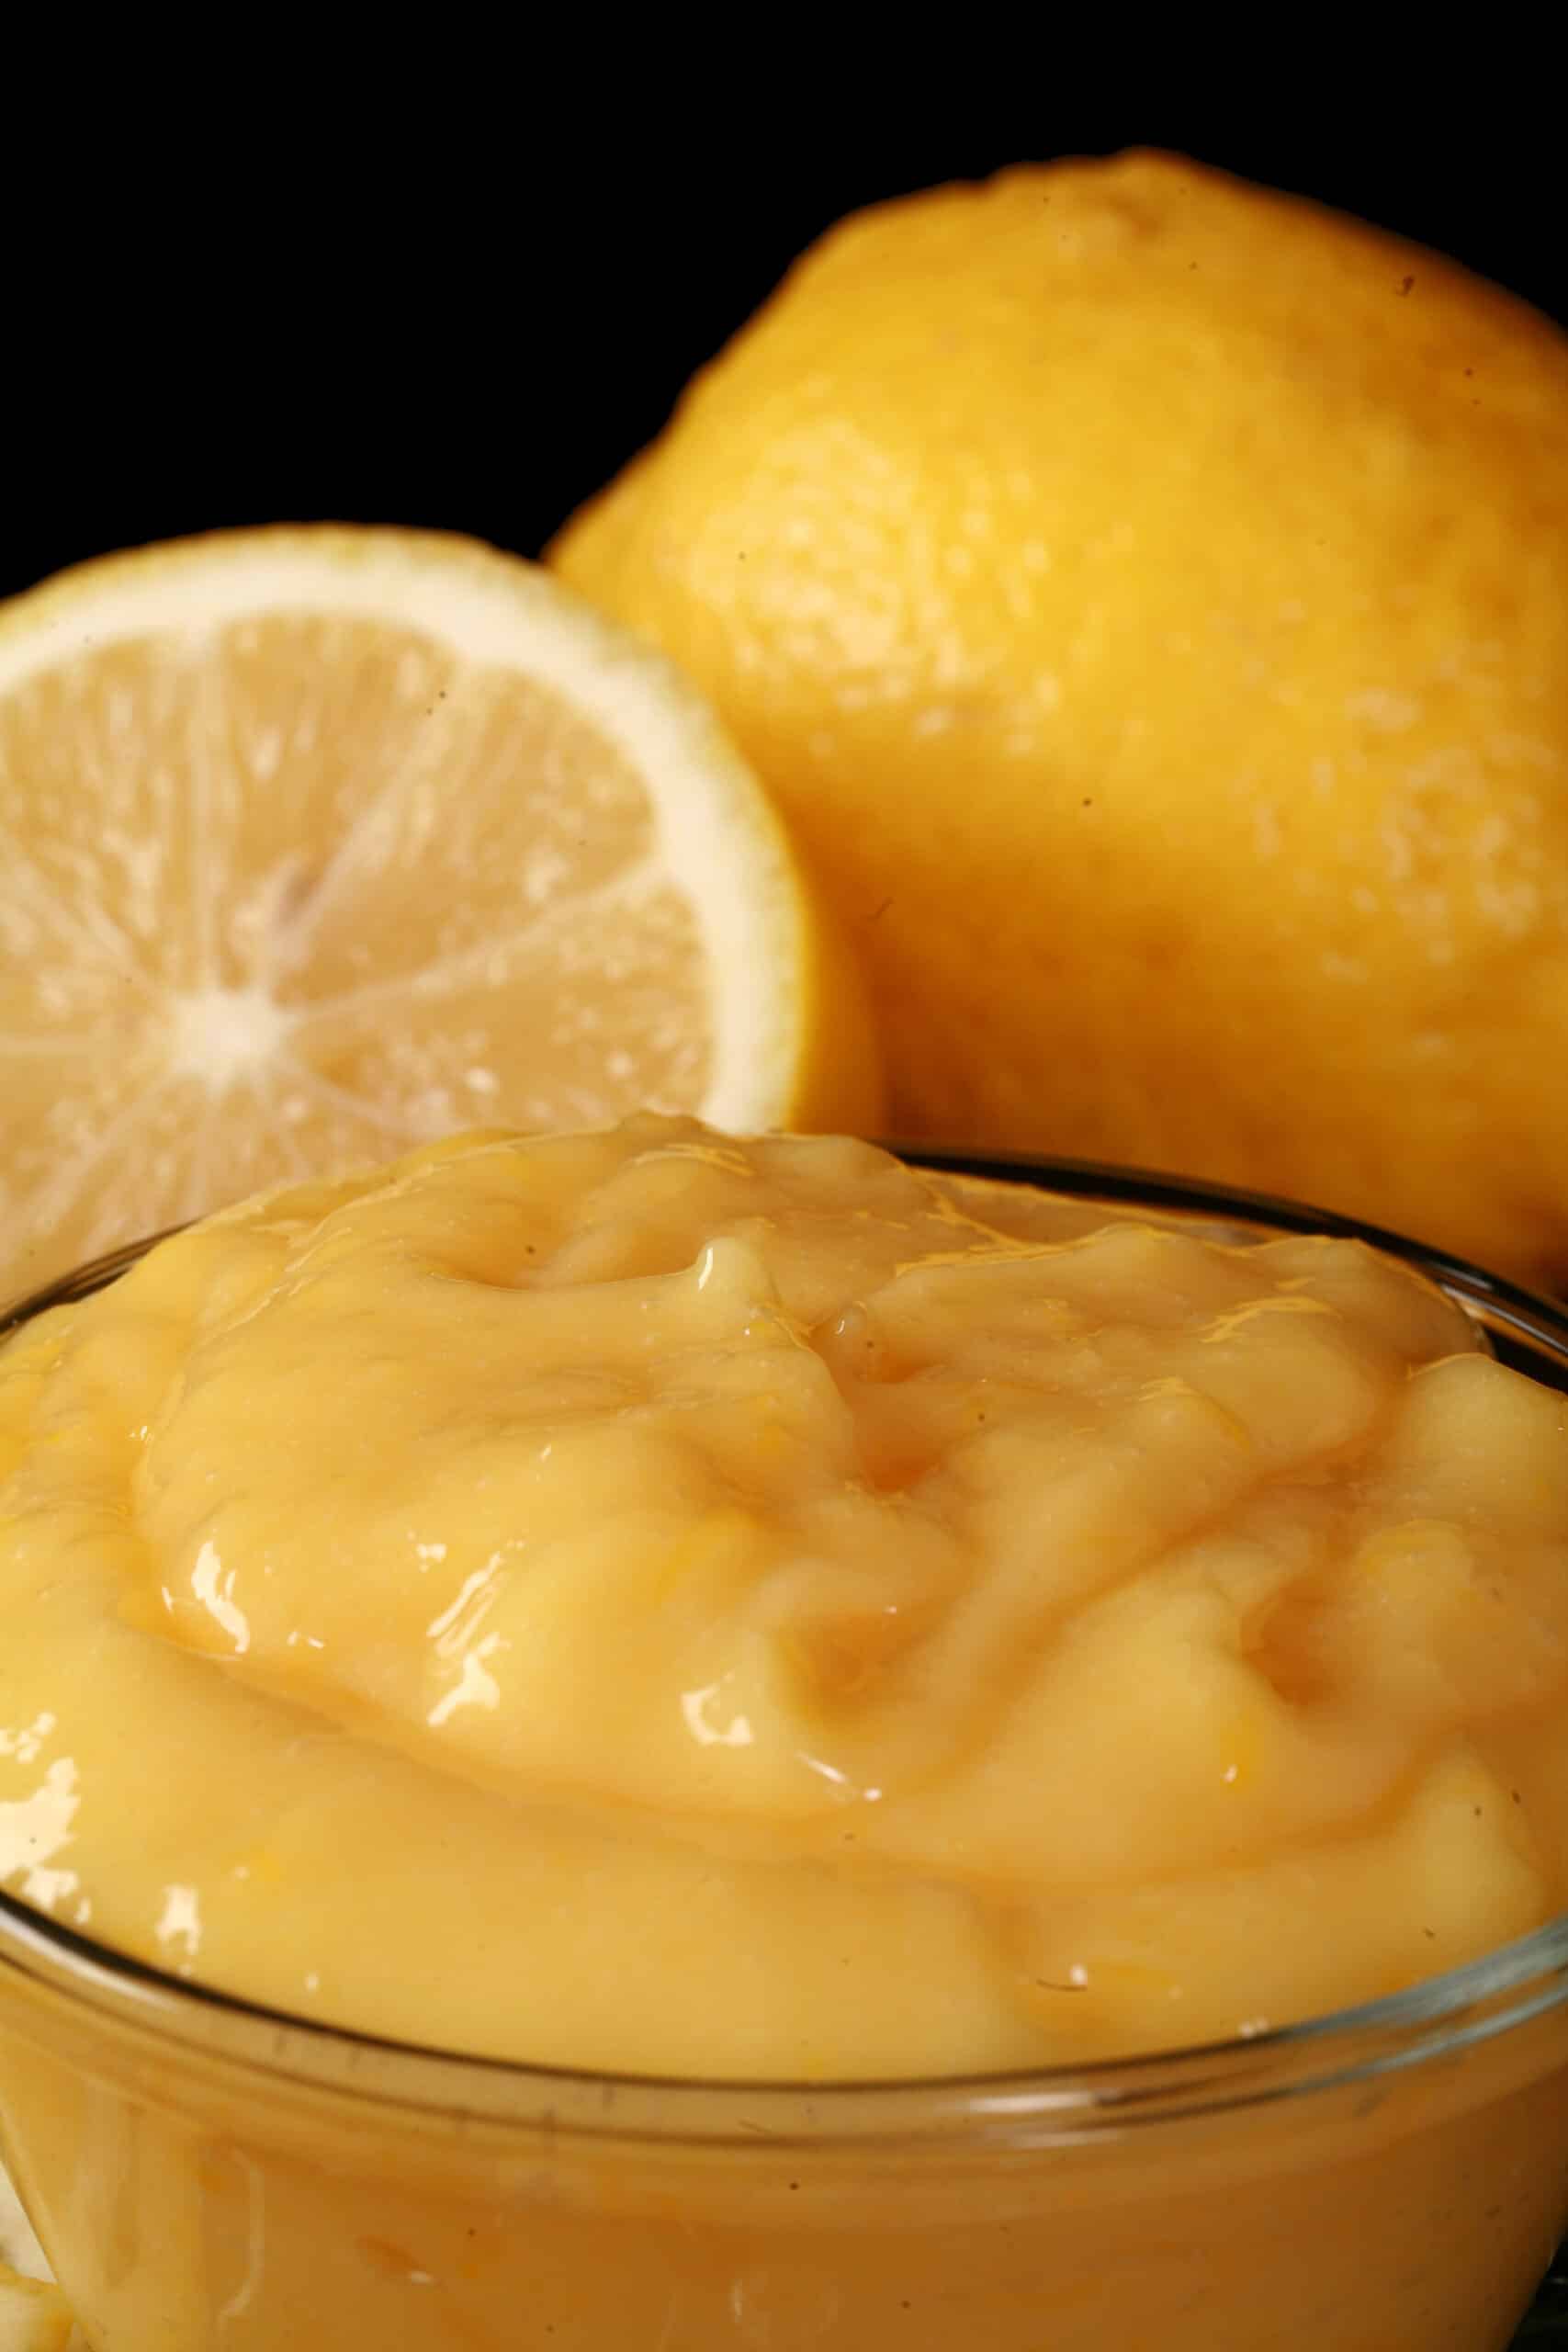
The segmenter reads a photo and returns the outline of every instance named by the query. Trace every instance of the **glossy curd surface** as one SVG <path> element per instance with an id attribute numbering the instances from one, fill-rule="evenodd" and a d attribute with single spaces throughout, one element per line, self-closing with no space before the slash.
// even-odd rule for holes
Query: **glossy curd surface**
<path id="1" fill-rule="evenodd" d="M 1382 1995 L 1472 1958 L 1562 1911 L 1568 1884 L 1568 1417 L 1562 1397 L 1497 1364 L 1461 1310 L 1408 1271 L 1346 1240 L 1235 1238 L 909 1166 L 843 1139 L 739 1141 L 651 1116 L 585 1137 L 465 1137 L 352 1183 L 272 1195 L 164 1242 L 107 1291 L 28 1324 L 0 1353 L 0 1884 L 60 1922 L 200 1983 L 361 2032 L 536 2063 L 667 2075 L 897 2078 L 1055 2064 L 1237 2036 Z"/>

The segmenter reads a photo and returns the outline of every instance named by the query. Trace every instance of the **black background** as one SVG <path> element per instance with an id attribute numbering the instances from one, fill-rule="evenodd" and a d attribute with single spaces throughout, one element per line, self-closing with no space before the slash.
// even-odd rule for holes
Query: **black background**
<path id="1" fill-rule="evenodd" d="M 1520 114 L 1524 69 L 1506 117 L 1491 111 L 1462 58 L 1418 92 L 1396 70 L 1359 76 L 1368 101 L 1353 123 L 1333 95 L 1298 104 L 1289 70 L 1226 109 L 1172 86 L 1156 101 L 1102 69 L 1039 96 L 1027 68 L 945 91 L 938 70 L 898 104 L 854 92 L 831 107 L 798 84 L 774 91 L 766 66 L 739 78 L 723 104 L 668 104 L 669 63 L 622 66 L 619 106 L 605 111 L 581 63 L 547 94 L 514 76 L 480 116 L 484 60 L 424 92 L 232 115 L 224 104 L 162 119 L 123 108 L 111 138 L 59 142 L 56 123 L 33 128 L 27 163 L 32 201 L 13 238 L 2 312 L 15 338 L 0 404 L 13 469 L 0 545 L 0 593 L 104 549 L 216 526 L 294 518 L 383 521 L 463 529 L 533 553 L 578 503 L 655 433 L 686 379 L 761 301 L 795 254 L 839 215 L 875 198 L 1057 153 L 1157 143 L 1337 205 L 1442 249 L 1568 319 L 1560 133 Z"/>

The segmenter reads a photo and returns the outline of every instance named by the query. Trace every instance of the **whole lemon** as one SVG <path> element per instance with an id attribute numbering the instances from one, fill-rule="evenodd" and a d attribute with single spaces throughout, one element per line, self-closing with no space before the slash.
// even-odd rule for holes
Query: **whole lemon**
<path id="1" fill-rule="evenodd" d="M 1446 261 L 1335 214 L 1158 153 L 1012 171 L 874 209 L 834 229 L 687 393 L 664 436 L 567 526 L 551 556 L 572 582 L 667 648 L 707 690 L 794 822 L 867 960 L 905 1133 L 1126 1159 L 1293 1193 L 1391 1223 L 1539 1281 L 1568 1280 L 1568 341 L 1543 318 Z"/>

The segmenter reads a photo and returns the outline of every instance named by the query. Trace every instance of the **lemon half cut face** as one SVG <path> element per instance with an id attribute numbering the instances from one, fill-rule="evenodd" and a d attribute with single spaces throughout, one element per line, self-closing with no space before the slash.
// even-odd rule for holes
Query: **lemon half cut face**
<path id="1" fill-rule="evenodd" d="M 337 1171 L 446 1131 L 487 1123 L 582 1126 L 651 1102 L 741 1127 L 873 1123 L 878 1106 L 868 1027 L 854 977 L 833 946 L 770 803 L 705 706 L 669 668 L 537 568 L 459 539 L 390 531 L 310 529 L 241 533 L 152 548 L 67 573 L 0 611 L 0 1285 L 17 1292 L 135 1235 L 199 1214 L 269 1182 Z"/>

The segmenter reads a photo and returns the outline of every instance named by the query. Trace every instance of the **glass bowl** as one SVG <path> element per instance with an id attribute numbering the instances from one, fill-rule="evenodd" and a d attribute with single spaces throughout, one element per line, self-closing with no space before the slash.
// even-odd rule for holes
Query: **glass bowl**
<path id="1" fill-rule="evenodd" d="M 0 2149 L 96 2352 L 339 2352 L 350 2343 L 408 2352 L 1502 2352 L 1568 2220 L 1568 1918 L 1396 1996 L 1244 2041 L 1078 2068 L 973 2079 L 817 2086 L 656 2081 L 528 2068 L 360 2037 L 250 2006 L 129 1960 L 0 1894 Z M 1079 1163 L 909 1150 L 906 1157 L 1247 1236 L 1317 1230 L 1365 1239 L 1416 1266 L 1465 1307 L 1506 1361 L 1568 1391 L 1568 1315 L 1458 1261 L 1342 1218 L 1212 1186 Z M 0 1318 L 0 1329 L 112 1281 L 139 1250 L 105 1260 Z"/>

